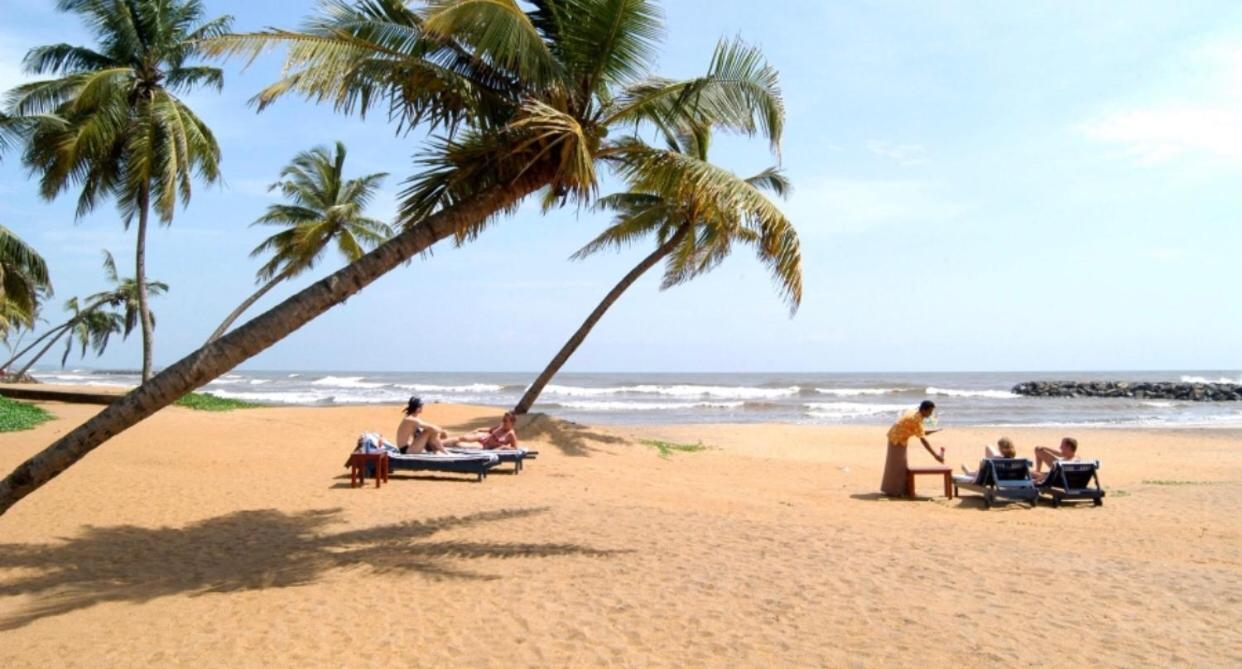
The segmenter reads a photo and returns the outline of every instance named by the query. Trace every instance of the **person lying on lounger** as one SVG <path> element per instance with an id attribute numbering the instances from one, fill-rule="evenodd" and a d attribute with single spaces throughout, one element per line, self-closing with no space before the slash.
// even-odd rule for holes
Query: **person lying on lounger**
<path id="1" fill-rule="evenodd" d="M 486 450 L 503 449 L 518 449 L 518 440 L 515 430 L 515 414 L 507 411 L 503 416 L 500 425 L 490 429 L 486 428 L 479 428 L 468 434 L 449 439 L 444 443 L 449 446 L 462 446 L 466 444 L 477 445 Z"/>
<path id="2" fill-rule="evenodd" d="M 1066 437 L 1061 440 L 1059 449 L 1055 450 L 1050 448 L 1039 446 L 1035 447 L 1035 470 L 1032 476 L 1037 483 L 1041 483 L 1046 476 L 1046 473 L 1041 473 L 1042 466 L 1046 464 L 1051 468 L 1053 463 L 1064 460 L 1073 460 L 1077 458 L 1078 443 L 1075 438 Z"/>
<path id="3" fill-rule="evenodd" d="M 1001 437 L 998 441 L 995 449 L 991 445 L 985 446 L 984 459 L 1009 458 L 1017 458 L 1016 450 L 1011 440 L 1006 437 Z M 977 477 L 978 471 L 968 469 L 963 463 L 962 468 L 964 474 L 973 478 Z"/>
<path id="4" fill-rule="evenodd" d="M 404 411 L 405 415 L 398 428 L 396 438 L 396 444 L 402 454 L 423 452 L 448 453 L 442 442 L 446 434 L 441 428 L 423 420 L 419 417 L 424 405 L 419 397 L 411 397 Z"/>

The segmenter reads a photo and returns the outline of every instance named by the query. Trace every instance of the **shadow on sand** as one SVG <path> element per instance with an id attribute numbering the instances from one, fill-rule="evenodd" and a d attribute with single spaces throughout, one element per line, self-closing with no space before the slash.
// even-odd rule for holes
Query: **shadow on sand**
<path id="1" fill-rule="evenodd" d="M 996 502 L 990 507 L 986 505 L 982 496 L 976 495 L 957 496 L 952 501 L 941 496 L 918 496 L 914 498 L 900 497 L 891 497 L 879 492 L 871 493 L 858 493 L 850 495 L 851 499 L 866 501 L 880 501 L 894 503 L 925 502 L 931 501 L 946 506 L 958 509 L 989 510 L 1000 511 L 1007 509 L 1029 509 L 1029 505 L 1023 502 L 1005 500 Z"/>
<path id="2" fill-rule="evenodd" d="M 332 569 L 363 565 L 380 574 L 420 574 L 435 579 L 493 580 L 501 577 L 459 569 L 461 561 L 484 558 L 534 558 L 574 555 L 603 558 L 629 551 L 603 550 L 570 543 L 514 543 L 430 540 L 442 531 L 523 518 L 546 512 L 546 508 L 526 508 L 418 520 L 334 533 L 324 532 L 328 525 L 339 522 L 339 509 L 314 510 L 290 515 L 273 509 L 242 511 L 207 519 L 180 529 L 124 526 L 86 528 L 81 535 L 53 544 L 0 544 L 0 569 L 20 569 L 22 575 L 0 581 L 0 596 L 30 595 L 36 600 L 24 609 L 0 617 L 0 631 L 18 628 L 40 619 L 111 601 L 142 602 L 165 596 L 232 592 L 255 589 L 292 587 L 310 583 Z"/>
<path id="3" fill-rule="evenodd" d="M 568 421 L 554 418 L 542 413 L 534 413 L 519 417 L 517 429 L 520 438 L 543 441 L 551 444 L 567 456 L 582 457 L 601 451 L 600 445 L 613 445 L 629 443 L 626 439 L 602 432 L 593 431 L 589 427 Z"/>

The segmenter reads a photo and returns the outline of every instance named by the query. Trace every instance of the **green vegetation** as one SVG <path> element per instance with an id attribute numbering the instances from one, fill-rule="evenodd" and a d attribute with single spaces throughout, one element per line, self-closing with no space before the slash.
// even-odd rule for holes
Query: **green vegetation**
<path id="1" fill-rule="evenodd" d="M 51 294 L 52 288 L 46 263 L 42 257 L 8 228 L 0 224 L 0 337 L 7 339 L 10 334 L 23 328 L 30 329 L 34 327 L 41 302 Z"/>
<path id="2" fill-rule="evenodd" d="M 641 444 L 657 449 L 661 458 L 669 458 L 674 452 L 693 453 L 708 450 L 709 447 L 700 442 L 693 444 L 687 444 L 658 440 L 641 440 Z"/>
<path id="3" fill-rule="evenodd" d="M 31 429 L 36 426 L 53 418 L 51 414 L 37 406 L 0 397 L 0 432 L 11 432 Z"/>
<path id="4" fill-rule="evenodd" d="M 202 393 L 189 393 L 175 402 L 176 405 L 196 410 L 219 412 L 241 409 L 257 408 L 261 406 L 257 404 L 234 399 L 222 398 Z"/>
<path id="5" fill-rule="evenodd" d="M 333 154 L 323 146 L 299 153 L 281 172 L 281 181 L 272 184 L 268 190 L 279 190 L 290 203 L 270 205 L 266 213 L 252 224 L 285 227 L 265 240 L 251 252 L 252 259 L 271 251 L 272 256 L 259 270 L 256 278 L 263 286 L 240 304 L 210 336 L 209 342 L 221 337 L 236 319 L 265 294 L 278 284 L 311 269 L 330 245 L 335 245 L 348 262 L 353 262 L 394 234 L 393 229 L 381 221 L 363 216 L 363 212 L 387 173 L 373 173 L 357 179 L 345 180 L 342 173 L 347 150 L 338 140 Z"/>
<path id="6" fill-rule="evenodd" d="M 67 337 L 61 363 L 63 367 L 77 343 L 83 357 L 90 348 L 98 355 L 103 355 L 112 335 L 119 334 L 125 339 L 136 327 L 140 316 L 138 288 L 134 279 L 120 276 L 111 253 L 105 250 L 103 266 L 106 278 L 112 285 L 111 289 L 94 294 L 80 300 L 76 297 L 70 298 L 64 307 L 71 315 L 67 320 L 52 328 L 10 357 L 0 367 L 7 368 L 46 340 L 41 349 L 26 360 L 15 375 L 22 377 L 63 337 Z M 167 292 L 168 286 L 160 281 L 147 281 L 147 296 L 154 297 Z M 147 310 L 153 328 L 155 315 Z"/>

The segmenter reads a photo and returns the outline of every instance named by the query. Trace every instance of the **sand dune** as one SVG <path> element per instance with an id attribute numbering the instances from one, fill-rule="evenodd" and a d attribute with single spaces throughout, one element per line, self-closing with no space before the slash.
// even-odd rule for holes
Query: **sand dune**
<path id="1" fill-rule="evenodd" d="M 213 415 L 173 407 L 119 437 L 0 518 L 0 665 L 7 666 L 753 666 L 986 666 L 1028 664 L 1051 658 L 1113 666 L 1238 666 L 1242 661 L 1242 523 L 1234 511 L 1242 500 L 1242 433 L 1231 431 L 1079 431 L 1085 456 L 1102 458 L 1109 497 L 1104 508 L 983 509 L 977 500 L 877 500 L 884 429 L 777 426 L 692 426 L 601 429 L 538 418 L 521 432 L 542 456 L 518 476 L 498 472 L 481 485 L 465 477 L 397 476 L 387 487 L 350 489 L 341 464 L 356 433 L 369 428 L 391 433 L 399 414 L 394 407 L 260 409 Z M 59 419 L 31 432 L 0 435 L 0 468 L 7 470 L 97 409 L 47 403 Z M 954 462 L 972 462 L 994 430 L 950 430 L 937 437 Z M 435 405 L 427 418 L 458 428 L 482 424 L 495 410 Z M 662 458 L 643 439 L 702 440 L 711 450 Z M 1060 437 L 1051 431 L 1009 430 L 1022 451 Z"/>

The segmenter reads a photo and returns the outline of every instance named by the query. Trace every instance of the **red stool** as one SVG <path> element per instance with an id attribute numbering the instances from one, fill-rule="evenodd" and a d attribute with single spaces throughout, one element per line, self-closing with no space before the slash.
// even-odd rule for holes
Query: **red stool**
<path id="1" fill-rule="evenodd" d="M 380 487 L 381 483 L 388 481 L 389 473 L 389 461 L 387 452 L 377 453 L 353 453 L 350 458 L 350 470 L 351 488 L 363 485 L 365 481 L 365 474 L 368 464 L 373 465 L 376 481 L 376 488 Z"/>

